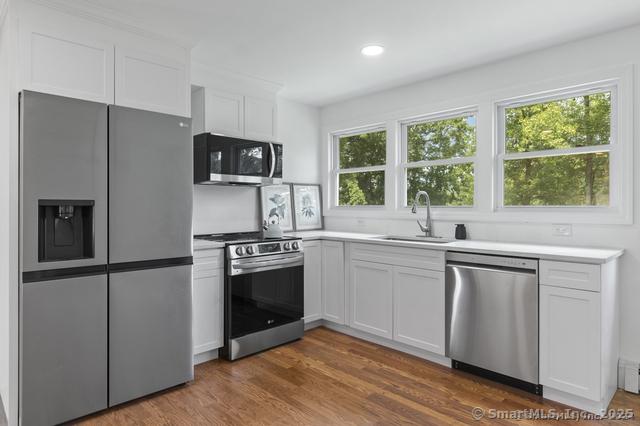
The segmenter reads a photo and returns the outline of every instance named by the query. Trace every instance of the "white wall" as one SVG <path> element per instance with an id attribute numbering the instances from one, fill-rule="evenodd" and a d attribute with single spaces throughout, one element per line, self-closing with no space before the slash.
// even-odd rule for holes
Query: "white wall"
<path id="1" fill-rule="evenodd" d="M 319 140 L 319 110 L 314 107 L 283 99 L 277 99 L 278 115 L 278 141 L 284 143 L 283 178 L 285 182 L 308 183 L 320 183 L 319 162 L 320 145 Z M 194 234 L 253 231 L 259 229 L 260 219 L 260 210 L 259 189 L 252 188 L 198 185 L 194 185 L 194 207 L 193 222 Z"/>
<path id="2" fill-rule="evenodd" d="M 354 127 L 391 120 L 404 111 L 417 111 L 424 107 L 423 113 L 435 112 L 426 108 L 439 104 L 460 107 L 491 101 L 492 95 L 535 83 L 557 80 L 614 66 L 624 67 L 633 64 L 633 89 L 628 89 L 633 99 L 633 129 L 631 142 L 634 148 L 633 160 L 636 170 L 640 166 L 639 144 L 640 112 L 638 81 L 638 66 L 640 62 L 640 25 L 615 32 L 539 51 L 457 73 L 353 99 L 325 107 L 321 110 L 322 146 L 323 159 L 321 166 L 324 180 L 328 171 L 328 131 Z M 640 191 L 638 172 L 634 171 L 625 185 L 635 185 L 633 193 L 633 225 L 574 224 L 572 237 L 555 237 L 551 235 L 551 224 L 530 222 L 508 223 L 487 219 L 487 215 L 478 215 L 479 219 L 465 219 L 470 238 L 503 241 L 516 241 L 575 246 L 597 246 L 623 248 L 627 251 L 621 261 L 621 357 L 640 362 L 640 278 L 640 233 L 638 205 Z M 327 229 L 361 231 L 380 233 L 398 233 L 410 235 L 418 231 L 414 215 L 402 212 L 391 218 L 366 216 L 353 212 L 346 216 L 328 212 L 324 222 Z M 489 165 L 491 160 L 493 130 L 490 122 L 488 128 L 478 133 L 478 156 L 486 154 Z M 448 215 L 456 215 L 441 210 L 435 224 L 436 235 L 453 237 L 455 219 L 447 220 Z M 491 188 L 490 166 L 476 173 L 476 185 L 481 185 L 478 196 L 484 200 L 490 200 Z M 489 210 L 489 203 L 483 201 Z"/>

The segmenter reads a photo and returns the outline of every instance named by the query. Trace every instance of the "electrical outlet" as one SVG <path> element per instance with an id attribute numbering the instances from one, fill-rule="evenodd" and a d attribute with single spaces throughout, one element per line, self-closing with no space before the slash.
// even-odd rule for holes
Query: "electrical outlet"
<path id="1" fill-rule="evenodd" d="M 552 235 L 555 236 L 571 236 L 572 234 L 572 225 L 570 224 L 553 224 L 552 227 Z"/>

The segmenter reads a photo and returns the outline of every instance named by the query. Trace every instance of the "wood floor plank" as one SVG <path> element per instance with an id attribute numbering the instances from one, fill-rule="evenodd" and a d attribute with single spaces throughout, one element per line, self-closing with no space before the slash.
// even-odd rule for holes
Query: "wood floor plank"
<path id="1" fill-rule="evenodd" d="M 490 419 L 486 417 L 476 421 L 471 414 L 475 407 L 485 410 L 514 410 L 537 409 L 562 411 L 569 407 L 487 380 L 321 327 L 307 332 L 303 339 L 232 363 L 220 359 L 196 366 L 193 382 L 81 419 L 74 423 L 82 425 L 231 425 L 318 425 L 396 425 L 405 424 L 428 425 L 567 425 L 578 423 L 571 421 Z M 578 424 L 609 425 L 640 424 L 640 396 L 618 390 L 610 409 L 634 409 L 635 419 L 627 421 L 582 421 Z"/>

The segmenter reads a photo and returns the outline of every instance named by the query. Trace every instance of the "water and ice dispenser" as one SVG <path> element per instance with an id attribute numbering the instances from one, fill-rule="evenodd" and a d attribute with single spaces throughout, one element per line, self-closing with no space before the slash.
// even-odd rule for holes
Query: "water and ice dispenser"
<path id="1" fill-rule="evenodd" d="M 38 200 L 38 207 L 39 226 L 38 235 L 39 250 L 38 255 L 40 262 L 94 258 L 94 200 Z"/>

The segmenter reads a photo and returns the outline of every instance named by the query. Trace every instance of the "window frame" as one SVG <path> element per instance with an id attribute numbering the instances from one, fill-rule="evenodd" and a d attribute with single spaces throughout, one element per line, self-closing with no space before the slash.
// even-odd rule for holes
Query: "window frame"
<path id="1" fill-rule="evenodd" d="M 474 172 L 474 188 L 473 205 L 461 206 L 431 206 L 432 209 L 476 209 L 478 205 L 478 186 L 476 182 L 476 178 L 478 151 L 478 116 L 479 114 L 478 107 L 470 107 L 433 113 L 399 121 L 400 143 L 399 171 L 398 178 L 399 210 L 406 210 L 411 208 L 407 193 L 407 185 L 408 169 L 463 164 L 472 164 Z M 469 117 L 474 116 L 476 121 L 475 130 L 475 155 L 467 157 L 452 157 L 434 160 L 424 160 L 412 162 L 408 162 L 408 127 L 412 125 L 440 121 L 455 118 Z"/>
<path id="2" fill-rule="evenodd" d="M 554 90 L 540 94 L 527 95 L 500 101 L 495 103 L 495 123 L 496 127 L 494 165 L 494 187 L 493 208 L 494 212 L 535 212 L 592 214 L 597 213 L 618 213 L 621 201 L 620 183 L 622 179 L 619 169 L 620 165 L 619 153 L 621 149 L 618 137 L 618 97 L 619 87 L 617 81 L 607 81 L 581 85 L 577 87 Z M 578 205 L 574 206 L 548 206 L 544 205 L 524 206 L 513 206 L 504 204 L 504 161 L 531 158 L 545 158 L 559 156 L 606 152 L 609 156 L 609 205 L 605 206 Z M 610 144 L 545 150 L 517 153 L 506 153 L 506 127 L 505 129 L 506 109 L 555 101 L 592 94 L 610 92 L 611 105 L 610 128 Z"/>
<path id="3" fill-rule="evenodd" d="M 387 171 L 388 165 L 388 160 L 387 156 L 389 140 L 388 135 L 388 130 L 384 122 L 369 126 L 356 128 L 344 131 L 334 132 L 330 133 L 331 143 L 331 180 L 330 184 L 331 198 L 331 208 L 338 209 L 345 209 L 381 210 L 387 207 L 386 191 L 388 175 Z M 383 204 L 379 205 L 339 205 L 339 176 L 342 174 L 371 172 L 382 171 L 384 174 L 384 197 Z M 340 138 L 378 132 L 385 131 L 385 153 L 384 164 L 380 165 L 349 168 L 340 168 Z"/>

